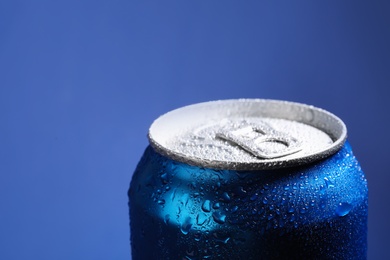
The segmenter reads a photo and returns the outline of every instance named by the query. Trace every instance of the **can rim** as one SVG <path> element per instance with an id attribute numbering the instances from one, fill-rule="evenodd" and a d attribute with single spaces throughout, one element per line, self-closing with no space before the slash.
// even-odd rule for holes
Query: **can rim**
<path id="1" fill-rule="evenodd" d="M 340 118 L 325 110 L 317 107 L 296 102 L 268 99 L 226 99 L 228 100 L 209 101 L 186 106 L 173 110 L 158 117 L 152 124 L 149 129 L 148 137 L 150 144 L 158 153 L 171 159 L 177 161 L 195 166 L 216 169 L 251 171 L 257 170 L 276 169 L 304 165 L 326 158 L 336 153 L 345 143 L 347 136 L 347 129 L 345 124 Z M 270 109 L 277 114 L 271 114 L 276 118 L 292 120 L 312 126 L 324 132 L 330 136 L 333 142 L 331 145 L 320 150 L 315 153 L 287 160 L 280 158 L 270 159 L 257 162 L 230 162 L 215 160 L 208 160 L 204 158 L 200 158 L 181 153 L 171 149 L 163 142 L 170 129 L 165 127 L 179 117 L 179 121 L 188 120 L 188 116 L 185 120 L 182 116 L 188 115 L 191 111 L 200 110 L 206 113 L 212 108 L 227 106 L 228 105 L 235 105 L 247 109 L 246 114 L 254 107 L 273 107 L 276 109 Z M 305 111 L 309 117 L 303 116 L 296 111 Z M 255 110 L 254 113 L 264 113 Z M 286 109 L 290 113 L 283 113 Z M 297 113 L 291 113 L 292 110 Z"/>

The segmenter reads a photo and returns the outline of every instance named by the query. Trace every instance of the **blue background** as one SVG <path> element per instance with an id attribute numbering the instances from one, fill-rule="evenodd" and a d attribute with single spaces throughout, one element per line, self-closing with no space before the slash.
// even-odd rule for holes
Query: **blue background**
<path id="1" fill-rule="evenodd" d="M 269 98 L 302 102 L 327 109 L 342 118 L 348 126 L 350 142 L 366 173 L 369 183 L 369 259 L 390 259 L 389 147 L 390 27 L 390 1 L 365 1 L 176 1 L 0 1 L 0 259 L 130 259 L 127 192 L 132 173 L 147 144 L 146 134 L 152 121 L 161 114 L 178 107 L 203 101 L 233 98 Z"/>

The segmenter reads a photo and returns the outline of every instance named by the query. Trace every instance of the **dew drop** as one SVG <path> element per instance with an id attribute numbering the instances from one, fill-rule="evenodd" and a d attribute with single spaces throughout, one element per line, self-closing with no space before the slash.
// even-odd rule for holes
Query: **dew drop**
<path id="1" fill-rule="evenodd" d="M 238 206 L 234 206 L 231 210 L 231 213 L 235 213 L 238 209 Z"/>
<path id="2" fill-rule="evenodd" d="M 194 252 L 192 251 L 190 252 L 186 251 L 187 256 L 186 254 L 185 259 L 186 260 L 194 260 L 194 257 L 193 259 L 194 255 Z"/>
<path id="3" fill-rule="evenodd" d="M 167 226 L 170 220 L 170 215 L 168 214 L 166 214 L 164 218 L 164 222 Z"/>
<path id="4" fill-rule="evenodd" d="M 214 236 L 214 240 L 218 242 L 224 243 L 225 244 L 230 240 L 230 236 L 223 234 L 218 233 L 214 233 L 213 236 Z"/>
<path id="5" fill-rule="evenodd" d="M 201 237 L 201 234 L 199 233 L 195 233 L 194 236 L 194 240 L 196 241 L 200 241 Z"/>
<path id="6" fill-rule="evenodd" d="M 337 215 L 343 217 L 341 216 L 346 216 L 351 210 L 352 209 L 352 205 L 348 203 L 344 202 L 340 203 L 339 202 L 338 208 L 337 206 L 336 213 Z"/>
<path id="7" fill-rule="evenodd" d="M 196 221 L 197 219 L 197 224 L 199 225 L 203 225 L 206 221 L 208 218 L 209 217 L 205 214 L 201 212 L 197 215 Z"/>
<path id="8" fill-rule="evenodd" d="M 254 194 L 250 197 L 251 202 L 252 201 L 253 201 L 257 199 L 258 198 L 258 194 L 256 193 Z"/>
<path id="9" fill-rule="evenodd" d="M 247 191 L 241 186 L 239 186 L 236 191 L 236 192 L 239 197 L 243 197 L 247 195 Z"/>
<path id="10" fill-rule="evenodd" d="M 172 193 L 171 194 L 170 199 L 171 197 L 171 201 L 174 201 L 176 196 L 176 190 L 178 189 L 174 189 Z"/>
<path id="11" fill-rule="evenodd" d="M 224 192 L 221 197 L 221 200 L 224 202 L 230 202 L 230 197 L 227 192 Z"/>
<path id="12" fill-rule="evenodd" d="M 324 195 L 326 190 L 325 189 L 324 185 L 320 185 L 320 194 L 323 195 Z"/>
<path id="13" fill-rule="evenodd" d="M 211 210 L 211 204 L 210 200 L 205 200 L 202 206 L 202 210 L 206 212 L 210 212 Z"/>
<path id="14" fill-rule="evenodd" d="M 220 208 L 220 204 L 221 203 L 218 202 L 214 203 L 213 208 L 214 209 L 219 209 Z"/>
<path id="15" fill-rule="evenodd" d="M 212 216 L 215 222 L 220 223 L 218 224 L 222 224 L 225 223 L 226 217 L 226 215 L 222 214 L 223 213 L 216 211 L 218 212 L 214 212 Z"/>
<path id="16" fill-rule="evenodd" d="M 166 173 L 161 174 L 161 176 L 160 177 L 163 184 L 167 184 L 169 182 L 168 173 L 164 172 Z"/>
<path id="17" fill-rule="evenodd" d="M 324 180 L 327 188 L 331 188 L 335 186 L 334 185 L 332 181 L 326 177 L 325 176 Z"/>
<path id="18" fill-rule="evenodd" d="M 181 227 L 181 232 L 185 235 L 187 235 L 189 232 L 192 226 L 191 220 L 190 216 L 189 218 L 188 216 L 182 224 Z"/>

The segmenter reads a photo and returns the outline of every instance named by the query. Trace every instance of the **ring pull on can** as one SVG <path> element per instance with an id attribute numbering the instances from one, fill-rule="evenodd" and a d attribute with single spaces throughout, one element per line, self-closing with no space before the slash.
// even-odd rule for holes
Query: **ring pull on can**
<path id="1" fill-rule="evenodd" d="M 256 123 L 250 123 L 243 121 L 236 123 L 230 121 L 222 125 L 224 126 L 217 132 L 216 137 L 221 138 L 234 144 L 259 158 L 269 159 L 278 158 L 298 152 L 302 149 L 301 144 L 297 139 L 286 133 L 278 131 L 262 121 Z"/>

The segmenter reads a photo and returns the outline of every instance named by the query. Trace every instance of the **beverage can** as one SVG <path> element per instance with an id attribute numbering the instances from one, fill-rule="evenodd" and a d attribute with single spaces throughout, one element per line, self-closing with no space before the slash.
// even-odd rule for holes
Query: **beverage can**
<path id="1" fill-rule="evenodd" d="M 348 141 L 346 126 L 338 117 L 322 109 L 299 103 L 274 100 L 252 99 L 241 99 L 206 102 L 176 109 L 160 117 L 151 125 L 148 136 L 150 144 L 147 148 L 133 175 L 128 194 L 129 200 L 132 257 L 136 260 L 141 259 L 341 259 L 366 259 L 367 243 L 367 222 L 368 192 L 366 179 Z"/>

